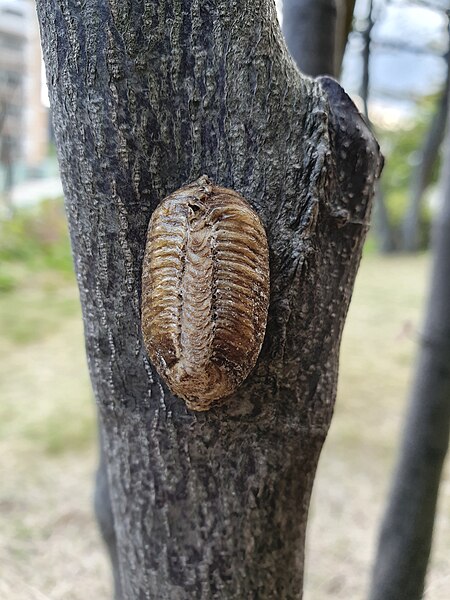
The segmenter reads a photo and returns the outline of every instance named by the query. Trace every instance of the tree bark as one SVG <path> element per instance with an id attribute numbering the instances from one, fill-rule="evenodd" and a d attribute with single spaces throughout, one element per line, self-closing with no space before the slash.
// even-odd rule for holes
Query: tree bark
<path id="1" fill-rule="evenodd" d="M 98 525 L 110 559 L 113 577 L 114 596 L 114 600 L 121 600 L 123 595 L 121 587 L 118 555 L 116 535 L 110 495 L 107 468 L 107 457 L 106 457 L 104 436 L 101 427 L 99 427 L 99 454 L 100 458 L 96 476 L 94 502 L 94 509 Z"/>
<path id="2" fill-rule="evenodd" d="M 283 0 L 283 33 L 290 52 L 298 67 L 302 72 L 312 76 L 328 75 L 337 76 L 340 70 L 336 64 L 337 48 L 337 26 L 338 20 L 336 0 Z"/>
<path id="3" fill-rule="evenodd" d="M 83 313 L 89 369 L 101 417 L 124 599 L 301 598 L 305 527 L 314 471 L 332 414 L 337 379 L 339 342 L 367 225 L 374 182 L 380 170 L 379 148 L 346 94 L 333 80 L 314 81 L 299 74 L 287 52 L 277 24 L 274 3 L 268 0 L 208 1 L 38 0 L 38 9 L 57 144 Z M 149 217 L 161 198 L 204 173 L 222 185 L 239 191 L 259 214 L 267 232 L 270 250 L 271 296 L 266 337 L 256 368 L 238 391 L 224 406 L 195 414 L 169 392 L 144 353 L 140 329 L 141 266 Z"/>
<path id="4" fill-rule="evenodd" d="M 431 548 L 433 527 L 442 468 L 448 447 L 450 415 L 450 203 L 450 130 L 447 134 L 447 156 L 442 169 L 443 199 L 442 210 L 435 224 L 434 260 L 430 291 L 416 372 L 398 464 L 381 530 L 371 588 L 370 600 L 418 600 L 423 597 L 425 576 Z"/>
<path id="5" fill-rule="evenodd" d="M 445 132 L 447 119 L 450 87 L 450 51 L 446 54 L 447 74 L 444 89 L 421 148 L 419 161 L 417 168 L 413 169 L 409 205 L 403 223 L 402 231 L 403 237 L 403 249 L 409 252 L 415 252 L 419 250 L 420 244 L 421 205 L 424 194 L 431 181 L 433 168 L 436 162 Z"/>

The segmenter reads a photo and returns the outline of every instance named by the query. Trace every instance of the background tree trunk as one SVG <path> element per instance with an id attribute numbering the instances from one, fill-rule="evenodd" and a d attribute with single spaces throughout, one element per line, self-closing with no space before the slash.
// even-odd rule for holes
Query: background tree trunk
<path id="1" fill-rule="evenodd" d="M 1 202 L 6 216 L 11 217 L 14 212 L 14 208 L 12 198 L 12 190 L 14 182 L 14 164 L 15 156 L 14 139 L 8 131 L 8 115 L 11 109 L 14 105 L 15 98 L 20 90 L 18 85 L 16 84 L 3 91 L 3 98 L 0 94 L 0 165 L 2 165 L 4 170 L 3 184 L 3 188 L 0 192 Z"/>
<path id="2" fill-rule="evenodd" d="M 300 70 L 311 76 L 332 75 L 339 79 L 346 44 L 352 27 L 355 0 L 283 0 L 283 32 L 290 52 Z"/>
<path id="3" fill-rule="evenodd" d="M 417 168 L 413 169 L 409 203 L 402 227 L 403 241 L 403 249 L 409 252 L 419 251 L 420 245 L 421 206 L 424 194 L 431 181 L 433 168 L 436 163 L 445 132 L 447 119 L 450 87 L 450 49 L 446 56 L 447 74 L 444 89 L 435 111 L 429 128 L 427 132 L 421 149 Z"/>
<path id="4" fill-rule="evenodd" d="M 327 75 L 338 76 L 340 69 L 336 66 L 337 46 L 337 26 L 338 20 L 336 0 L 283 0 L 283 33 L 290 52 L 300 70 L 305 73 L 312 76 Z"/>
<path id="5" fill-rule="evenodd" d="M 383 521 L 369 600 L 418 600 L 423 597 L 424 582 L 431 546 L 435 513 L 442 468 L 448 447 L 450 416 L 450 129 L 447 133 L 447 155 L 442 169 L 443 203 L 440 214 L 435 223 L 434 260 L 430 292 L 415 378 L 411 392 L 411 397 L 398 465 L 395 473 L 388 505 Z"/>
<path id="6" fill-rule="evenodd" d="M 374 229 L 378 244 L 379 250 L 383 253 L 389 253 L 394 251 L 396 246 L 393 229 L 389 217 L 382 185 L 382 182 L 377 182 L 375 192 L 374 215 Z M 371 38 L 372 32 L 375 22 L 373 13 L 374 11 L 373 0 L 370 0 L 368 4 L 368 11 L 366 19 L 366 27 L 362 33 L 363 45 L 362 59 L 363 63 L 363 69 L 360 92 L 363 103 L 363 113 L 370 128 L 373 129 L 369 113 L 370 73 Z"/>
<path id="7" fill-rule="evenodd" d="M 380 168 L 378 147 L 349 99 L 332 79 L 319 82 L 300 76 L 284 47 L 272 0 L 202 1 L 38 0 L 38 9 L 59 157 L 83 313 L 89 368 L 102 422 L 122 586 L 124 598 L 188 599 L 301 598 L 305 527 L 314 471 L 332 414 L 337 379 L 339 342 L 366 231 L 374 182 Z M 204 413 L 194 413 L 169 392 L 146 357 L 140 333 L 140 280 L 146 232 L 150 214 L 163 196 L 203 174 L 243 194 L 259 214 L 266 228 L 270 247 L 271 299 L 265 342 L 255 370 L 227 404 Z"/>
<path id="8" fill-rule="evenodd" d="M 336 56 L 335 60 L 336 68 L 336 73 L 340 75 L 344 55 L 349 36 L 352 30 L 354 10 L 356 0 L 337 0 L 337 26 L 336 49 Z"/>

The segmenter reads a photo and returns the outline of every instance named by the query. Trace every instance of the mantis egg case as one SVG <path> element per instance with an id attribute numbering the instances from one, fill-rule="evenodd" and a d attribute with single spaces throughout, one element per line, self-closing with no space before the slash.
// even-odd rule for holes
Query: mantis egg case
<path id="1" fill-rule="evenodd" d="M 211 405 L 232 394 L 245 379 L 255 364 L 264 339 L 269 301 L 269 267 L 267 238 L 259 217 L 242 196 L 232 190 L 216 186 L 205 175 L 195 182 L 176 191 L 164 199 L 153 213 L 148 230 L 142 277 L 142 327 L 144 342 L 150 359 L 173 393 L 185 400 L 188 408 L 200 411 L 209 409 Z"/>

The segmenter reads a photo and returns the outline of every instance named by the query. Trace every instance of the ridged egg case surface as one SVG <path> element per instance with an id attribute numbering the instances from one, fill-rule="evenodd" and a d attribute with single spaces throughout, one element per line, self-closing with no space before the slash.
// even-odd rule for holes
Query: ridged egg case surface
<path id="1" fill-rule="evenodd" d="M 149 225 L 143 268 L 142 309 L 142 328 L 144 341 L 149 357 L 174 394 L 184 399 L 189 409 L 206 410 L 214 403 L 232 394 L 247 376 L 255 364 L 264 338 L 269 300 L 269 264 L 267 238 L 260 219 L 243 197 L 232 190 L 213 185 L 205 176 L 192 184 L 178 190 L 163 200 L 154 212 Z"/>

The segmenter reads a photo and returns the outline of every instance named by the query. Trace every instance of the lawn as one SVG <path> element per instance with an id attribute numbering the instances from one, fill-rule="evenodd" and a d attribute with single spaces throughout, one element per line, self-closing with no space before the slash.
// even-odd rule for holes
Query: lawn
<path id="1" fill-rule="evenodd" d="M 2 270 L 0 277 L 0 328 L 2 335 L 0 349 L 0 599 L 5 600 L 107 600 L 110 590 L 108 567 L 91 512 L 92 479 L 96 460 L 96 437 L 95 414 L 84 355 L 81 318 L 74 279 L 68 266 L 68 249 L 65 234 L 48 242 L 43 256 L 39 245 L 23 256 L 14 252 L 14 232 L 9 232 L 10 248 L 0 247 Z M 362 262 L 343 340 L 338 398 L 334 420 L 321 458 L 312 505 L 308 539 L 306 600 L 345 599 L 364 600 L 378 523 L 397 445 L 420 327 L 428 261 L 427 257 L 381 258 L 370 253 Z M 442 489 L 433 558 L 426 594 L 427 600 L 448 600 L 450 577 L 450 477 L 448 469 Z"/>

